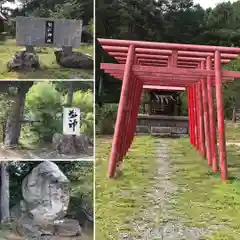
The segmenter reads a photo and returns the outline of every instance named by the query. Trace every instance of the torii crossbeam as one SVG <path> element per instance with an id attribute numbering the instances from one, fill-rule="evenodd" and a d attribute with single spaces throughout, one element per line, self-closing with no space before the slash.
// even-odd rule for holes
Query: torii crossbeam
<path id="1" fill-rule="evenodd" d="M 222 83 L 226 81 L 231 81 L 236 78 L 240 78 L 240 72 L 230 71 L 223 71 L 221 66 L 237 58 L 240 53 L 240 48 L 215 46 L 146 42 L 108 39 L 98 39 L 104 50 L 106 51 L 117 60 L 117 64 L 102 63 L 101 67 L 105 72 L 122 81 L 122 86 L 111 152 L 109 162 L 108 175 L 110 178 L 114 177 L 117 167 L 122 163 L 123 159 L 131 145 L 134 137 L 142 89 L 183 91 L 187 89 L 188 95 L 188 109 L 189 121 L 190 143 L 200 152 L 202 156 L 208 160 L 208 165 L 212 167 L 213 172 L 220 170 L 222 180 L 226 181 L 228 177 L 224 119 L 224 112 L 222 88 Z M 215 87 L 218 139 L 216 138 L 215 113 L 213 95 Z M 219 160 L 217 154 L 217 140 L 219 144 Z"/>

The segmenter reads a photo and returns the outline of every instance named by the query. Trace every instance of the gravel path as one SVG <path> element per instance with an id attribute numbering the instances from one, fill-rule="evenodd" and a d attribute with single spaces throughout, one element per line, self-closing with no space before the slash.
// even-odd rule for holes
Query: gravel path
<path id="1" fill-rule="evenodd" d="M 152 204 L 147 208 L 139 213 L 141 216 L 137 219 L 142 219 L 137 222 L 132 220 L 129 227 L 134 228 L 136 232 L 141 236 L 137 237 L 130 237 L 128 232 L 121 232 L 120 240 L 140 240 L 186 240 L 200 240 L 202 236 L 210 232 L 204 229 L 194 228 L 189 228 L 183 225 L 183 220 L 176 217 L 170 215 L 169 210 L 171 207 L 169 203 L 168 203 L 171 197 L 177 190 L 177 186 L 170 181 L 170 177 L 173 173 L 169 162 L 168 148 L 168 144 L 171 139 L 162 139 L 158 138 L 160 139 L 156 139 L 158 148 L 157 153 L 158 168 L 156 170 L 156 174 L 153 180 L 153 184 L 151 189 L 146 194 L 147 200 Z"/>

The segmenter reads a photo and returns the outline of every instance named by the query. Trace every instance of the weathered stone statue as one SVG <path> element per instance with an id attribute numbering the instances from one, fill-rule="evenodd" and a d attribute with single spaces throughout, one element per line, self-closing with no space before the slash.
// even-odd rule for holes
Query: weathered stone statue
<path id="1" fill-rule="evenodd" d="M 20 203 L 20 206 L 13 208 L 11 214 L 17 221 L 17 230 L 20 235 L 27 236 L 32 236 L 53 235 L 70 237 L 73 236 L 77 236 L 81 234 L 81 228 L 77 220 L 63 218 L 66 216 L 70 198 L 69 189 L 69 181 L 65 175 L 61 171 L 55 163 L 48 161 L 44 161 L 32 170 L 30 174 L 26 176 L 22 183 L 22 193 L 23 199 Z"/>

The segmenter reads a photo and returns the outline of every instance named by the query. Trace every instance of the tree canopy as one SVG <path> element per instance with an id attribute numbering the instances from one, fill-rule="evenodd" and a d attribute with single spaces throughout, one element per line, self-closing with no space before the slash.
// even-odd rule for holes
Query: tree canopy
<path id="1" fill-rule="evenodd" d="M 96 36 L 100 38 L 110 38 L 134 40 L 162 42 L 183 43 L 187 44 L 216 45 L 231 46 L 240 47 L 240 1 L 219 3 L 215 8 L 204 9 L 199 5 L 195 5 L 192 0 L 161 0 L 157 1 L 153 0 L 110 0 L 106 1 L 98 0 L 96 6 Z M 107 102 L 114 97 L 114 102 L 118 102 L 119 98 L 119 87 L 116 86 L 116 81 L 110 81 L 102 74 L 103 82 L 101 97 L 96 98 L 100 102 Z M 238 84 L 234 83 L 231 87 L 227 87 L 224 91 L 225 101 L 233 101 L 230 93 L 240 91 Z M 239 60 L 226 66 L 230 69 L 240 69 Z M 99 79 L 97 79 L 97 88 L 99 88 Z M 121 82 L 117 83 L 120 87 Z"/>
<path id="2" fill-rule="evenodd" d="M 0 6 L 6 2 L 16 2 L 20 3 L 20 7 L 16 8 L 12 13 L 13 17 L 20 15 L 25 16 L 48 17 L 62 18 L 69 19 L 82 19 L 85 26 L 90 23 L 93 17 L 93 0 L 40 0 L 42 1 L 36 0 L 20 0 L 16 1 L 12 0 L 7 1 L 5 0 L 0 0 Z"/>

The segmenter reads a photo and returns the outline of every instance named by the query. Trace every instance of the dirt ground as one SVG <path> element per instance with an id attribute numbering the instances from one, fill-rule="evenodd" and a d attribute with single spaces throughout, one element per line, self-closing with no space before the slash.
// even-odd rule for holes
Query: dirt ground
<path id="1" fill-rule="evenodd" d="M 45 236 L 40 238 L 39 240 L 93 240 L 93 236 L 90 236 L 84 233 L 81 234 L 83 235 L 76 237 L 69 237 L 53 236 Z M 13 233 L 9 233 L 5 238 L 1 238 L 1 240 L 26 240 L 26 238 L 24 237 L 19 236 Z"/>
<path id="2" fill-rule="evenodd" d="M 34 159 L 67 159 L 72 160 L 70 159 L 79 160 L 93 160 L 93 147 L 89 148 L 89 155 L 85 154 L 74 155 L 70 155 L 60 154 L 52 149 L 48 146 L 45 146 L 38 149 L 31 150 L 25 149 L 5 149 L 1 147 L 0 148 L 0 161 L 1 159 L 8 160 L 15 160 Z"/>

